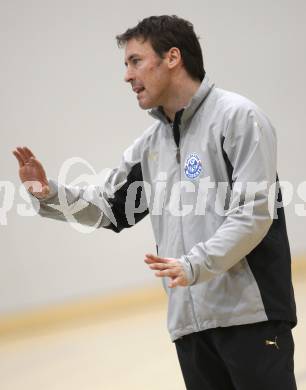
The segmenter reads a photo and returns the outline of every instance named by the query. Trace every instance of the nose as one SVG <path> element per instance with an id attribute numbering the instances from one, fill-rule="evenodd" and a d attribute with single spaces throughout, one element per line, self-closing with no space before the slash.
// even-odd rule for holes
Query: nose
<path id="1" fill-rule="evenodd" d="M 127 82 L 131 82 L 133 79 L 133 75 L 129 66 L 127 66 L 126 71 L 124 78 L 124 81 Z"/>

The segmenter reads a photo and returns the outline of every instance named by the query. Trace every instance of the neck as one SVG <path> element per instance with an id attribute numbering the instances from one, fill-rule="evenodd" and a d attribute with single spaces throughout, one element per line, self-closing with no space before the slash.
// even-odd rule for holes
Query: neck
<path id="1" fill-rule="evenodd" d="M 174 121 L 175 116 L 176 112 L 177 112 L 187 106 L 194 95 L 198 89 L 201 83 L 199 80 L 193 80 L 188 77 L 188 78 L 177 80 L 174 85 L 170 87 L 168 97 L 165 102 L 162 106 L 165 113 L 171 121 Z"/>

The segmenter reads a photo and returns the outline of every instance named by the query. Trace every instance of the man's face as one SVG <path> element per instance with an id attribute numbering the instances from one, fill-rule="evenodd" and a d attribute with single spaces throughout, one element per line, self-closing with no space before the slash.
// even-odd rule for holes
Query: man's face
<path id="1" fill-rule="evenodd" d="M 131 83 L 134 92 L 137 93 L 137 97 L 139 105 L 142 109 L 147 109 L 163 105 L 167 98 L 168 89 L 170 82 L 170 73 L 167 64 L 167 58 L 163 59 L 157 55 L 148 40 L 144 42 L 134 38 L 127 42 L 125 49 L 125 62 L 126 68 L 125 81 Z"/>

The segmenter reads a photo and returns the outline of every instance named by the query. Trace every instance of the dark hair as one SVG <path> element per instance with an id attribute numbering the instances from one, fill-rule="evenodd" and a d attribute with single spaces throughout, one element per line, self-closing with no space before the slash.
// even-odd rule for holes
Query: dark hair
<path id="1" fill-rule="evenodd" d="M 134 38 L 138 39 L 141 38 L 145 41 L 149 40 L 155 52 L 162 58 L 164 57 L 164 53 L 168 51 L 173 47 L 177 47 L 180 50 L 183 63 L 188 74 L 194 79 L 198 79 L 202 81 L 205 75 L 202 53 L 201 47 L 199 43 L 199 39 L 196 35 L 193 28 L 193 24 L 188 21 L 173 15 L 164 15 L 160 16 L 152 16 L 144 19 L 138 23 L 135 27 L 127 29 L 124 33 L 116 36 L 118 46 L 121 47 L 125 45 L 130 39 Z"/>

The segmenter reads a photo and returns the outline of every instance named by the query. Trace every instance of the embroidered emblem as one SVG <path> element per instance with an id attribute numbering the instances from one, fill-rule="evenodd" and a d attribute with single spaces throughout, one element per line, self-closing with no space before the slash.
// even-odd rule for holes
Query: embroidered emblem
<path id="1" fill-rule="evenodd" d="M 192 153 L 186 158 L 184 169 L 186 177 L 193 179 L 197 178 L 200 174 L 202 170 L 202 165 L 201 161 L 199 157 L 196 153 Z"/>

